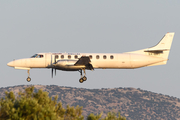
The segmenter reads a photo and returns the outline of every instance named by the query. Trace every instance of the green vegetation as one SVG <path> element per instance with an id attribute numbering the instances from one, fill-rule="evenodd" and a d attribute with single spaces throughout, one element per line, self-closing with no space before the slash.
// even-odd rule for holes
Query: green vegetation
<path id="1" fill-rule="evenodd" d="M 126 120 L 126 118 L 121 116 L 119 112 L 118 116 L 118 118 L 114 112 L 109 112 L 105 118 L 101 119 L 102 120 Z M 95 115 L 91 113 L 87 118 L 87 120 L 99 120 L 100 119 L 102 114 L 99 114 Z"/>
<path id="2" fill-rule="evenodd" d="M 84 116 L 82 114 L 82 107 L 76 106 L 75 108 L 68 105 L 67 105 L 66 109 L 64 108 L 63 107 L 61 102 L 57 102 L 58 100 L 58 95 L 53 98 L 48 96 L 48 92 L 42 91 L 43 90 L 38 90 L 38 92 L 34 93 L 34 86 L 25 89 L 25 92 L 19 92 L 17 98 L 12 91 L 10 92 L 5 92 L 6 95 L 5 98 L 1 98 L 0 103 L 0 119 L 3 120 L 84 120 Z M 100 120 L 98 119 L 105 120 L 125 120 L 125 118 L 121 116 L 119 112 L 118 118 L 115 113 L 109 112 L 106 117 L 101 119 L 102 114 L 96 115 L 95 115 L 91 113 L 87 118 L 87 120 Z"/>

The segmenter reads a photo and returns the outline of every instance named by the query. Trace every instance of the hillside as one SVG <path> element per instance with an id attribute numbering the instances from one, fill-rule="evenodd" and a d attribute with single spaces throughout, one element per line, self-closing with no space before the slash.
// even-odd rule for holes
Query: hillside
<path id="1" fill-rule="evenodd" d="M 98 113 L 102 113 L 100 112 L 106 113 L 110 111 L 118 112 L 119 111 L 121 112 L 122 116 L 124 116 L 129 120 L 180 120 L 180 99 L 177 98 L 151 92 L 139 89 L 131 88 L 125 88 L 103 89 L 88 89 L 80 88 L 64 87 L 53 85 L 48 86 L 40 85 L 35 85 L 35 92 L 39 89 L 43 89 L 44 91 L 48 91 L 50 96 L 58 95 L 59 96 L 58 100 L 62 102 L 65 107 L 68 104 L 72 106 L 83 106 L 83 115 L 86 116 L 91 113 L 97 114 Z M 28 86 L 24 85 L 21 85 L 17 86 L 3 88 L 0 88 L 0 98 L 4 97 L 4 92 L 7 91 L 12 91 L 16 94 L 16 96 L 19 91 L 23 91 Z"/>

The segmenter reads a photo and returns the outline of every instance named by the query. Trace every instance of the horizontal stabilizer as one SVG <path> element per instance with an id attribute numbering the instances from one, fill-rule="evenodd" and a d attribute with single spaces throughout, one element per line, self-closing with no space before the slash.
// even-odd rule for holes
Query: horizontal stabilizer
<path id="1" fill-rule="evenodd" d="M 169 49 L 158 49 L 160 50 L 156 49 L 158 50 L 144 50 L 144 52 L 148 52 L 158 54 L 163 53 L 163 51 L 169 51 Z"/>
<path id="2" fill-rule="evenodd" d="M 168 51 L 170 49 L 158 49 L 160 50 L 156 49 L 158 50 L 144 50 L 144 52 L 157 52 Z"/>

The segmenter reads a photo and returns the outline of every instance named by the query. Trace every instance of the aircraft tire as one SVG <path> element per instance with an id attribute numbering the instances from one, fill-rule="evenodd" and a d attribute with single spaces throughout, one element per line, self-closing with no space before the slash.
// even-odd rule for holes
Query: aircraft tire
<path id="1" fill-rule="evenodd" d="M 81 78 L 79 80 L 80 83 L 83 83 L 84 80 Z"/>
<path id="2" fill-rule="evenodd" d="M 87 77 L 85 75 L 82 79 L 84 80 L 82 81 L 86 81 L 87 79 Z"/>
<path id="3" fill-rule="evenodd" d="M 31 78 L 29 76 L 26 80 L 28 81 L 26 82 L 30 82 L 31 80 Z"/>

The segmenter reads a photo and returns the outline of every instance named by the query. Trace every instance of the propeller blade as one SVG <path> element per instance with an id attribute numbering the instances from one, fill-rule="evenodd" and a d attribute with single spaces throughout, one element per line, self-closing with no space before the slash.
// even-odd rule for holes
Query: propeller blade
<path id="1" fill-rule="evenodd" d="M 57 57 L 56 54 L 54 57 L 54 65 L 52 63 L 52 79 L 53 77 L 53 69 L 55 69 L 55 76 L 56 74 L 56 65 L 55 64 L 58 62 L 56 61 Z"/>
<path id="2" fill-rule="evenodd" d="M 53 77 L 53 67 L 52 70 L 52 74 L 51 72 L 52 75 L 52 79 Z"/>

